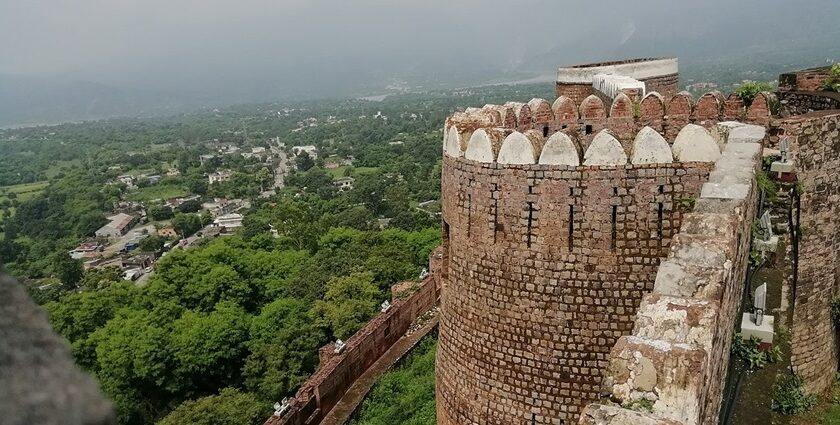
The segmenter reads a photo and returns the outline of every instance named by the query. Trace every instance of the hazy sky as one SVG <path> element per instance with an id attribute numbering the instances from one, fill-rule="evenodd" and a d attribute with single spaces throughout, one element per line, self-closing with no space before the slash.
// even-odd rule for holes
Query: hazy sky
<path id="1" fill-rule="evenodd" d="M 236 88 L 244 92 L 271 92 L 345 84 L 368 83 L 389 78 L 422 77 L 430 80 L 477 79 L 511 71 L 550 72 L 555 65 L 630 55 L 714 55 L 718 51 L 729 53 L 779 40 L 824 35 L 827 29 L 837 34 L 840 5 L 838 0 L 634 0 L 581 1 L 539 0 L 49 0 L 0 0 L 0 74 L 24 74 L 69 77 L 105 84 L 198 92 Z"/>

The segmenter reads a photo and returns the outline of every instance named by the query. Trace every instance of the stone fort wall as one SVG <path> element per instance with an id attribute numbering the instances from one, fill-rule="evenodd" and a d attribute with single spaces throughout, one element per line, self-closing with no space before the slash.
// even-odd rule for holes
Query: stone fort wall
<path id="1" fill-rule="evenodd" d="M 726 140 L 714 139 L 707 129 L 691 122 L 696 109 L 691 101 L 682 127 L 666 139 L 664 112 L 659 132 L 631 115 L 626 127 L 611 128 L 609 119 L 620 117 L 615 113 L 601 115 L 603 129 L 589 136 L 576 131 L 588 125 L 584 106 L 579 107 L 583 120 L 537 98 L 526 104 L 489 105 L 452 116 L 446 123 L 442 183 L 445 259 L 437 367 L 437 416 L 439 424 L 493 423 L 576 423 L 583 406 L 599 397 L 603 375 L 610 365 L 610 350 L 621 336 L 630 334 L 643 296 L 653 290 L 659 264 L 667 256 L 675 233 L 703 188 Z M 710 127 L 723 114 L 722 97 L 714 96 L 716 116 L 699 122 Z M 569 105 L 566 98 L 553 105 Z M 718 355 L 725 360 L 728 347 Z"/>
<path id="2" fill-rule="evenodd" d="M 813 393 L 822 393 L 831 388 L 838 364 L 837 331 L 830 316 L 830 304 L 840 288 L 840 194 L 840 180 L 837 176 L 837 171 L 840 167 L 840 110 L 814 112 L 784 120 L 781 124 L 782 130 L 781 135 L 787 139 L 791 146 L 797 168 L 797 174 L 801 189 L 800 235 L 798 267 L 799 271 L 794 293 L 791 362 L 795 372 L 802 376 L 806 389 Z"/>
<path id="3" fill-rule="evenodd" d="M 442 295 L 437 372 L 438 424 L 507 423 L 574 423 L 584 403 L 598 398 L 602 374 L 608 365 L 609 350 L 619 337 L 630 332 L 641 297 L 652 289 L 659 260 L 666 255 L 672 238 L 682 219 L 681 200 L 696 197 L 709 172 L 708 163 L 681 163 L 616 167 L 500 166 L 446 157 L 443 176 L 443 211 L 449 246 L 449 273 Z"/>
<path id="4" fill-rule="evenodd" d="M 580 418 L 582 425 L 629 425 L 714 424 L 718 423 L 734 324 L 738 318 L 749 261 L 751 226 L 756 213 L 759 192 L 756 186 L 755 174 L 761 163 L 761 140 L 730 136 L 703 189 L 694 210 L 684 216 L 668 257 L 658 268 L 653 291 L 643 297 L 630 335 L 621 337 L 611 351 L 603 385 L 602 401 L 587 406 Z M 649 410 L 641 407 L 646 404 L 652 406 Z"/>
<path id="5" fill-rule="evenodd" d="M 645 295 L 653 292 L 661 262 L 668 257 L 674 237 L 708 179 L 714 162 L 722 159 L 732 125 L 716 126 L 723 120 L 740 120 L 767 125 L 779 103 L 771 93 L 762 93 L 746 108 L 739 97 L 712 92 L 696 101 L 684 92 L 667 99 L 653 91 L 636 104 L 621 93 L 607 107 L 600 97 L 591 95 L 578 104 L 566 96 L 550 104 L 543 99 L 471 108 L 446 120 L 442 182 L 445 259 L 437 367 L 437 416 L 439 424 L 496 423 L 576 423 L 584 406 L 600 397 L 602 380 L 612 364 L 611 349 L 634 330 L 636 314 Z M 718 283 L 717 327 L 701 382 L 722 384 L 739 295 L 719 288 L 734 287 L 734 276 L 732 282 Z M 698 419 L 719 408 L 720 388 L 712 386 L 709 397 L 696 402 Z M 727 259 L 747 257 L 749 230 L 727 254 Z M 764 131 L 759 137 L 746 138 L 752 147 L 747 170 L 755 169 Z M 729 155 L 744 156 L 743 148 L 729 148 Z M 742 237 L 741 228 L 727 227 Z M 738 214 L 750 215 L 743 207 Z"/>
<path id="6" fill-rule="evenodd" d="M 417 319 L 436 305 L 439 297 L 441 280 L 439 255 L 434 251 L 430 257 L 430 276 L 418 284 L 403 283 L 394 286 L 394 295 L 391 308 L 373 319 L 346 341 L 346 345 L 342 353 L 334 354 L 334 344 L 329 344 L 321 349 L 321 363 L 318 369 L 300 388 L 296 394 L 289 402 L 289 408 L 281 414 L 275 414 L 265 421 L 265 425 L 318 425 L 358 378 L 398 340 L 403 336 Z"/>

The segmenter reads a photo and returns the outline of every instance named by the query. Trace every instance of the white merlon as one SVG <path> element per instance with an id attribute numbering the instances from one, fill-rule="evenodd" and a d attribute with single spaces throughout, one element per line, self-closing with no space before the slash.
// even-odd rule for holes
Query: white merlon
<path id="1" fill-rule="evenodd" d="M 650 127 L 645 126 L 637 135 L 633 143 L 630 162 L 633 164 L 642 164 L 669 163 L 673 162 L 673 157 L 671 149 L 664 137 Z"/>
<path id="2" fill-rule="evenodd" d="M 681 162 L 715 162 L 720 158 L 721 154 L 720 149 L 717 143 L 710 133 L 703 127 L 693 124 L 688 124 L 679 132 L 672 147 L 673 154 L 674 158 Z"/>
<path id="3" fill-rule="evenodd" d="M 597 74 L 593 77 L 592 84 L 593 88 L 607 96 L 608 98 L 613 99 L 625 90 L 630 89 L 639 90 L 643 97 L 645 94 L 645 83 L 634 78 L 621 75 L 611 74 Z"/>
<path id="4" fill-rule="evenodd" d="M 499 128 L 483 128 L 475 131 L 470 138 L 464 157 L 470 160 L 487 163 L 491 163 L 495 161 L 495 157 L 505 138 L 512 131 Z"/>
<path id="5" fill-rule="evenodd" d="M 453 125 L 445 132 L 444 137 L 444 152 L 447 156 L 454 157 L 458 157 L 463 156 L 460 147 L 460 136 L 458 130 L 455 125 Z"/>
<path id="6" fill-rule="evenodd" d="M 534 147 L 530 139 L 520 132 L 514 132 L 507 136 L 504 140 L 499 151 L 497 162 L 500 164 L 535 164 L 536 158 Z"/>
<path id="7" fill-rule="evenodd" d="M 601 130 L 595 137 L 584 155 L 584 165 L 588 166 L 595 165 L 618 166 L 627 164 L 628 159 L 625 151 L 617 139 L 607 130 Z"/>
<path id="8" fill-rule="evenodd" d="M 572 139 L 567 135 L 561 132 L 556 132 L 547 141 L 542 150 L 539 160 L 540 164 L 576 166 L 580 165 L 580 160 L 578 151 Z"/>
<path id="9" fill-rule="evenodd" d="M 678 60 L 675 58 L 664 58 L 660 59 L 655 59 L 602 65 L 562 67 L 558 69 L 557 83 L 570 84 L 591 84 L 595 75 L 600 74 L 609 74 L 622 75 L 639 80 L 664 76 L 673 75 L 678 73 Z"/>

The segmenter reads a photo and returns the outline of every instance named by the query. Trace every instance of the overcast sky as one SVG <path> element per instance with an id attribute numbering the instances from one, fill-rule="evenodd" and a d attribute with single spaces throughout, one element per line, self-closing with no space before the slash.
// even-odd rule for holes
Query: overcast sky
<path id="1" fill-rule="evenodd" d="M 798 39 L 840 32 L 840 0 L 635 0 L 579 1 L 539 0 L 0 0 L 0 73 L 68 77 L 112 85 L 198 92 L 236 88 L 242 91 L 273 93 L 366 83 L 393 78 L 421 77 L 430 80 L 474 80 L 516 70 L 550 74 L 555 65 L 636 55 L 702 56 L 736 52 L 757 45 L 772 45 L 772 40 Z"/>

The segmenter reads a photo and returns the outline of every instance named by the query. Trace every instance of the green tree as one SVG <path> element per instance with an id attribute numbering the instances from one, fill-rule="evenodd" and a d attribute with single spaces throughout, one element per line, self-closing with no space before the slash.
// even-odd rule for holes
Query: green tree
<path id="1" fill-rule="evenodd" d="M 157 221 L 170 219 L 173 217 L 173 213 L 172 209 L 168 206 L 164 205 L 153 205 L 148 208 L 148 213 L 150 218 Z"/>
<path id="2" fill-rule="evenodd" d="M 184 402 L 156 424 L 159 425 L 260 425 L 272 413 L 269 405 L 259 400 L 252 394 L 242 392 L 234 388 L 224 388 L 218 394 Z"/>
<path id="3" fill-rule="evenodd" d="M 318 366 L 318 348 L 325 342 L 323 332 L 309 320 L 307 312 L 308 304 L 298 299 L 281 298 L 265 306 L 257 317 L 251 323 L 249 344 L 251 351 L 244 368 L 245 381 L 246 387 L 264 399 L 272 400 L 290 394 L 308 378 L 310 372 Z"/>
<path id="4" fill-rule="evenodd" d="M 201 218 L 195 214 L 187 214 L 177 213 L 172 220 L 172 224 L 174 229 L 181 237 L 185 238 L 192 235 L 201 228 Z"/>
<path id="5" fill-rule="evenodd" d="M 162 236 L 156 235 L 151 235 L 140 241 L 139 246 L 140 250 L 144 252 L 150 252 L 155 253 L 160 252 L 163 248 L 166 242 L 166 238 Z"/>
<path id="6" fill-rule="evenodd" d="M 84 276 L 81 281 L 79 286 L 87 291 L 92 291 L 106 288 L 114 284 L 122 282 L 123 280 L 121 271 L 116 267 L 106 267 L 102 268 L 95 268 L 84 272 Z"/>
<path id="7" fill-rule="evenodd" d="M 59 279 L 63 288 L 66 290 L 71 290 L 76 289 L 83 276 L 84 273 L 82 265 L 80 261 L 72 259 L 67 253 L 59 252 L 53 256 L 53 270 L 55 277 Z"/>
<path id="8" fill-rule="evenodd" d="M 196 391 L 200 392 L 213 391 L 223 385 L 236 383 L 244 362 L 251 318 L 239 307 L 232 303 L 219 303 L 212 313 L 200 313 L 188 311 L 172 324 L 173 331 L 170 340 L 170 346 L 175 364 L 174 372 L 179 381 L 189 382 L 189 391 Z"/>
<path id="9" fill-rule="evenodd" d="M 261 191 L 265 191 L 267 186 L 271 183 L 272 179 L 272 173 L 266 168 L 264 167 L 257 171 L 255 176 L 256 182 L 260 185 Z"/>
<path id="10" fill-rule="evenodd" d="M 323 300 L 317 301 L 313 307 L 312 314 L 318 324 L 327 329 L 336 337 L 342 339 L 348 338 L 366 322 L 375 312 L 381 297 L 380 291 L 373 282 L 373 273 L 355 271 L 349 275 L 331 279 L 326 286 L 326 293 Z"/>
<path id="11" fill-rule="evenodd" d="M 312 168 L 315 164 L 314 160 L 311 157 L 306 151 L 302 151 L 295 157 L 295 162 L 297 169 L 304 172 Z"/>

